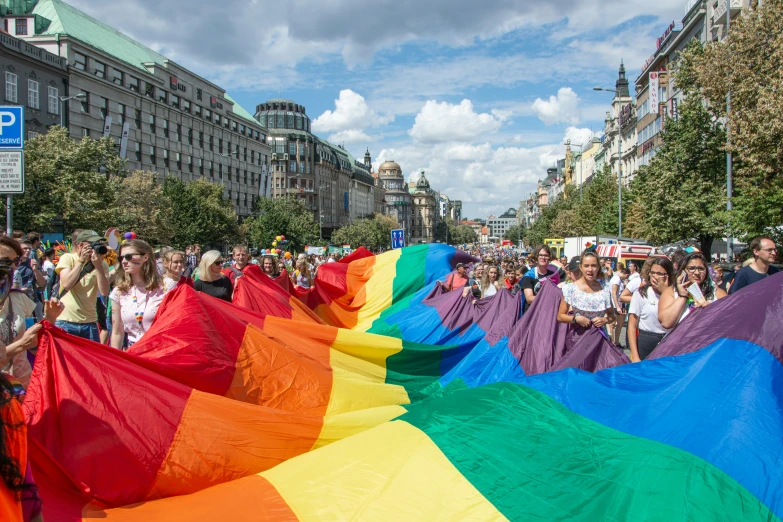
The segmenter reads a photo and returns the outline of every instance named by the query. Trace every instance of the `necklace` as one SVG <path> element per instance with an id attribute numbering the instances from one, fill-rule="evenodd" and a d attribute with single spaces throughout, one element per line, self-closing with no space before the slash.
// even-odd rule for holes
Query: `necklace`
<path id="1" fill-rule="evenodd" d="M 146 309 L 148 299 L 145 299 L 144 307 L 139 311 L 137 300 L 137 296 L 138 288 L 134 287 L 132 298 L 134 307 L 134 314 L 135 318 L 139 325 L 143 329 L 142 322 L 143 324 L 144 313 Z"/>

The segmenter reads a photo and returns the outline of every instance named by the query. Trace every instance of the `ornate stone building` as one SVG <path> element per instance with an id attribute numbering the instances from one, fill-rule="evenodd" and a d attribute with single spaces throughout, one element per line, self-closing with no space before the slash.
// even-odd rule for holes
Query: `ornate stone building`
<path id="1" fill-rule="evenodd" d="M 430 184 L 422 170 L 420 176 L 415 186 L 410 189 L 413 201 L 412 231 L 410 240 L 411 244 L 421 244 L 434 242 L 435 238 L 435 231 L 439 218 L 440 211 L 439 206 L 439 197 L 437 192 L 431 189 Z"/>
<path id="2" fill-rule="evenodd" d="M 405 182 L 400 165 L 392 160 L 381 163 L 378 169 L 378 175 L 385 192 L 386 209 L 385 214 L 395 218 L 398 222 L 400 226 L 405 232 L 407 242 L 411 244 L 412 220 L 413 210 L 412 201 L 412 197 L 408 189 L 408 184 Z"/>

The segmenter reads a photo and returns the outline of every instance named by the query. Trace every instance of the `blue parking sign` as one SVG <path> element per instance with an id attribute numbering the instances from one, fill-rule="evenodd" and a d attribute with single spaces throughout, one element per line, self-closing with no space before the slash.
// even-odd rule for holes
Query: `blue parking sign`
<path id="1" fill-rule="evenodd" d="M 24 147 L 24 107 L 18 106 L 0 106 L 0 150 L 22 150 Z"/>
<path id="2" fill-rule="evenodd" d="M 395 229 L 391 231 L 391 241 L 393 249 L 402 248 L 405 246 L 405 235 L 403 229 Z"/>

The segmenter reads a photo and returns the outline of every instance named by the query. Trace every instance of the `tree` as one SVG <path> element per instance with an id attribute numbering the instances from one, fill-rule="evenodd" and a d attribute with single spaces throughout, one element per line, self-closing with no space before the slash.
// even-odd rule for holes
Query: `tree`
<path id="1" fill-rule="evenodd" d="M 379 214 L 375 214 L 372 219 L 360 219 L 349 225 L 343 227 L 334 232 L 332 236 L 332 242 L 339 244 L 349 244 L 354 248 L 362 246 L 370 250 L 375 251 L 381 248 L 391 248 L 391 231 L 399 225 L 394 218 Z"/>
<path id="2" fill-rule="evenodd" d="M 524 240 L 526 231 L 525 228 L 520 225 L 512 225 L 509 229 L 503 236 L 504 239 L 510 240 L 516 244 L 523 240 Z"/>
<path id="3" fill-rule="evenodd" d="M 48 133 L 27 141 L 24 154 L 25 166 L 25 194 L 13 198 L 14 219 L 20 229 L 51 231 L 51 221 L 61 215 L 67 233 L 77 228 L 87 228 L 101 231 L 113 225 L 116 208 L 114 204 L 116 184 L 121 179 L 125 162 L 117 155 L 111 138 L 74 140 L 69 137 L 65 128 L 53 127 Z"/>
<path id="4" fill-rule="evenodd" d="M 768 233 L 783 242 L 783 149 L 780 145 L 783 141 L 783 76 L 779 73 L 783 65 L 783 2 L 764 2 L 761 7 L 749 10 L 732 24 L 730 33 L 725 41 L 702 46 L 693 44 L 682 53 L 676 79 L 678 85 L 691 91 L 700 93 L 706 100 L 710 116 L 722 120 L 728 117 L 731 144 L 729 148 L 733 155 L 734 209 L 730 217 L 734 234 L 745 237 Z M 731 92 L 731 112 L 727 113 L 727 94 Z"/>
<path id="5" fill-rule="evenodd" d="M 725 176 L 725 156 L 723 152 L 725 132 L 721 124 L 715 121 L 698 96 L 690 95 L 679 105 L 679 118 L 675 120 L 667 118 L 662 136 L 663 143 L 647 168 L 638 173 L 632 184 L 634 216 L 637 221 L 630 227 L 634 234 L 657 243 L 666 243 L 686 239 L 698 239 L 704 252 L 710 252 L 713 238 L 722 236 L 726 229 L 725 198 L 723 183 Z"/>
<path id="6" fill-rule="evenodd" d="M 186 183 L 170 176 L 163 183 L 163 194 L 171 209 L 171 224 L 174 231 L 171 241 L 173 245 L 181 247 L 195 243 L 217 247 L 238 239 L 238 228 L 233 204 L 228 200 L 223 198 L 223 186 L 200 179 Z"/>
<path id="7" fill-rule="evenodd" d="M 478 236 L 474 229 L 467 225 L 458 225 L 454 230 L 452 234 L 452 240 L 453 244 L 458 245 L 478 242 Z"/>
<path id="8" fill-rule="evenodd" d="M 285 197 L 281 198 L 262 198 L 258 200 L 254 209 L 254 216 L 244 221 L 248 228 L 249 239 L 252 244 L 261 248 L 270 248 L 275 236 L 284 235 L 290 243 L 290 247 L 297 251 L 302 251 L 304 246 L 318 241 L 319 235 L 319 224 L 313 220 L 313 213 L 305 207 L 301 199 L 293 197 Z"/>
<path id="9" fill-rule="evenodd" d="M 175 235 L 173 224 L 173 212 L 170 200 L 163 194 L 163 188 L 157 181 L 157 175 L 151 172 L 143 171 L 134 171 L 118 183 L 118 187 L 116 201 L 117 217 L 114 224 L 122 230 L 132 230 L 142 239 L 153 245 L 161 245 L 168 244 Z"/>
<path id="10" fill-rule="evenodd" d="M 450 219 L 442 219 L 438 221 L 435 227 L 434 236 L 436 241 L 443 243 L 448 244 L 451 237 L 451 227 L 449 222 L 454 222 Z"/>

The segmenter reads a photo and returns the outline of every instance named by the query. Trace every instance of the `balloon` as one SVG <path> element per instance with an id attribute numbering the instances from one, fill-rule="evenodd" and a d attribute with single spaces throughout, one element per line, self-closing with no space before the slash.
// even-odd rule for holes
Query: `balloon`
<path id="1" fill-rule="evenodd" d="M 285 240 L 285 236 L 280 236 L 281 240 Z"/>
<path id="2" fill-rule="evenodd" d="M 276 252 L 279 256 L 281 254 L 281 250 L 279 248 L 278 250 L 277 248 Z"/>
<path id="3" fill-rule="evenodd" d="M 277 241 L 280 241 L 281 239 L 281 235 L 280 237 L 279 235 L 275 237 L 276 242 Z"/>
<path id="4" fill-rule="evenodd" d="M 285 252 L 284 256 L 286 259 L 290 259 L 291 257 L 291 253 L 287 251 L 288 252 Z"/>
<path id="5" fill-rule="evenodd" d="M 277 241 L 273 241 L 272 244 L 273 247 L 276 247 L 277 245 Z"/>
<path id="6" fill-rule="evenodd" d="M 133 238 L 133 233 L 131 232 L 127 232 L 123 235 L 124 239 L 129 240 Z"/>

